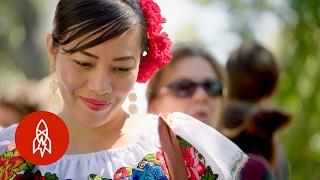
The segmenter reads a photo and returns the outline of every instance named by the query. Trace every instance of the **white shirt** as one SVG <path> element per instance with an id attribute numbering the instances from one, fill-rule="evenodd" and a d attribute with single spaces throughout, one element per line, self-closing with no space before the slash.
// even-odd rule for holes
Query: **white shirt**
<path id="1" fill-rule="evenodd" d="M 131 173 L 140 173 L 139 169 L 142 162 L 147 161 L 147 155 L 153 154 L 156 158 L 161 149 L 158 130 L 159 117 L 155 115 L 147 114 L 135 117 L 138 118 L 148 118 L 143 130 L 134 138 L 134 142 L 122 147 L 102 151 L 83 154 L 65 155 L 59 160 L 52 164 L 44 166 L 36 166 L 32 171 L 40 170 L 42 175 L 48 172 L 56 174 L 59 179 L 90 179 L 89 176 L 93 174 L 103 178 L 111 179 L 115 178 L 116 172 L 125 168 L 130 169 Z M 205 159 L 195 159 L 197 163 L 197 167 L 189 167 L 188 174 L 201 175 L 201 172 L 199 163 L 203 163 L 207 170 L 209 166 L 213 173 L 218 175 L 218 179 L 235 179 L 240 169 L 247 160 L 247 156 L 233 143 L 217 131 L 203 123 L 189 116 L 182 113 L 173 113 L 168 116 L 170 126 L 174 133 L 192 145 L 193 146 L 184 152 L 196 154 L 200 153 Z M 6 147 L 14 141 L 14 136 L 16 125 L 14 125 L 0 131 L 0 156 L 5 152 Z M 166 170 L 162 169 L 164 174 Z M 199 156 L 193 156 L 196 158 Z"/>

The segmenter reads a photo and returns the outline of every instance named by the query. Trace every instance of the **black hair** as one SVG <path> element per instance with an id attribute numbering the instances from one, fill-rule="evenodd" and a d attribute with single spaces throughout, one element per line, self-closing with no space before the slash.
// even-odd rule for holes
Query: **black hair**
<path id="1" fill-rule="evenodd" d="M 228 94 L 229 98 L 246 101 L 253 102 L 257 102 L 261 100 L 266 97 L 270 96 L 275 89 L 279 78 L 280 71 L 279 66 L 276 59 L 272 53 L 268 50 L 262 46 L 256 43 L 245 42 L 237 49 L 231 54 L 227 62 L 226 66 L 226 70 L 229 78 L 228 81 Z"/>
<path id="2" fill-rule="evenodd" d="M 140 8 L 138 0 L 60 0 L 56 8 L 52 34 L 54 46 L 65 45 L 81 37 L 85 37 L 83 39 L 70 49 L 62 49 L 67 53 L 72 53 L 93 47 L 104 42 L 117 37 L 121 35 L 134 26 L 138 24 L 141 28 L 142 38 L 142 49 L 147 50 L 146 23 L 143 14 Z"/>

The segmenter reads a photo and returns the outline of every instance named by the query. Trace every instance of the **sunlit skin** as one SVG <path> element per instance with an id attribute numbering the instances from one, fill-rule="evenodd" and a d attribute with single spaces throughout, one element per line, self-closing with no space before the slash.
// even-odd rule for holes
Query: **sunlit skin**
<path id="1" fill-rule="evenodd" d="M 170 90 L 164 89 L 162 88 L 159 93 L 157 98 L 152 102 L 149 107 L 150 112 L 158 113 L 163 112 L 182 112 L 192 116 L 203 122 L 211 125 L 215 115 L 218 111 L 218 107 L 220 107 L 221 101 L 221 97 L 209 97 L 203 88 L 198 87 L 192 97 L 177 97 L 170 93 Z M 166 70 L 163 75 L 161 79 L 161 85 L 166 85 L 177 80 L 183 79 L 187 79 L 191 80 L 195 82 L 202 82 L 207 79 L 217 79 L 217 76 L 212 67 L 206 60 L 201 57 L 187 57 L 180 60 Z"/>
<path id="2" fill-rule="evenodd" d="M 52 71 L 56 72 L 60 91 L 64 102 L 64 106 L 61 115 L 66 122 L 70 135 L 70 144 L 67 153 L 77 153 L 92 152 L 104 149 L 121 146 L 130 142 L 132 136 L 136 131 L 128 130 L 131 128 L 126 128 L 130 121 L 126 121 L 128 115 L 120 108 L 123 102 L 136 81 L 137 77 L 139 64 L 142 52 L 141 41 L 141 33 L 139 27 L 133 27 L 119 37 L 112 39 L 94 47 L 72 54 L 67 54 L 62 51 L 62 48 L 69 49 L 73 47 L 80 39 L 73 42 L 62 47 L 56 47 L 52 46 L 52 39 L 50 34 L 47 39 L 47 45 Z M 104 141 L 100 140 L 104 137 Z"/>

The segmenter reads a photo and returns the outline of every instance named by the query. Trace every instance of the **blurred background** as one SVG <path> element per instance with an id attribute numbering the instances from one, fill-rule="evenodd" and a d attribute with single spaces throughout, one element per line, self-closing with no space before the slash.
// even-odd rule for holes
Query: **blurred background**
<path id="1" fill-rule="evenodd" d="M 157 0 L 167 20 L 165 28 L 174 42 L 182 42 L 191 41 L 203 44 L 214 54 L 223 66 L 230 52 L 240 45 L 242 40 L 255 40 L 273 52 L 277 57 L 282 65 L 282 74 L 274 104 L 282 107 L 293 114 L 293 120 L 289 127 L 284 129 L 277 138 L 283 142 L 289 160 L 290 172 L 290 178 L 294 180 L 307 179 L 316 180 L 320 179 L 320 111 L 320 87 L 320 4 L 319 0 L 196 0 Z M 56 0 L 0 0 L 0 96 L 13 87 L 21 84 L 30 79 L 39 80 L 50 74 L 48 61 L 44 47 L 45 35 L 50 32 Z M 142 112 L 145 108 L 144 95 L 144 85 L 137 85 L 137 89 L 142 92 L 139 97 L 139 105 Z M 44 94 L 49 90 L 43 87 Z"/>

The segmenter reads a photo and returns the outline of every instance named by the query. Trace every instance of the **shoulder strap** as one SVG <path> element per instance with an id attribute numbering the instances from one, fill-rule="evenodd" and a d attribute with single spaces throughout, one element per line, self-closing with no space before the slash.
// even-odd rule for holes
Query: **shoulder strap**
<path id="1" fill-rule="evenodd" d="M 164 152 L 164 156 L 166 163 L 167 164 L 170 177 L 171 180 L 187 180 L 187 171 L 185 166 L 184 161 L 180 147 L 176 138 L 176 136 L 169 126 L 168 124 L 168 120 L 167 115 L 169 114 L 160 114 L 159 117 L 159 132 L 161 147 Z"/>

